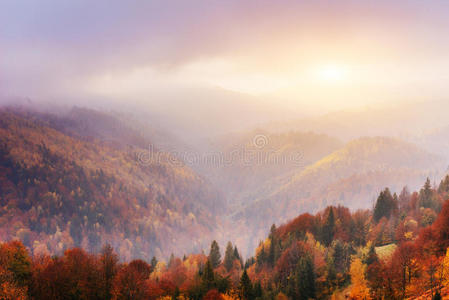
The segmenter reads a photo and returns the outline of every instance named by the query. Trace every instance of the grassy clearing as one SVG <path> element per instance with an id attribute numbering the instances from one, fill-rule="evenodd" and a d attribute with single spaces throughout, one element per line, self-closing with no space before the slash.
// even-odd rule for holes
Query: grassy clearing
<path id="1" fill-rule="evenodd" d="M 391 258 L 393 254 L 397 247 L 397 245 L 393 243 L 391 244 L 390 244 L 378 247 L 375 247 L 375 250 L 378 257 L 383 261 L 385 261 Z"/>

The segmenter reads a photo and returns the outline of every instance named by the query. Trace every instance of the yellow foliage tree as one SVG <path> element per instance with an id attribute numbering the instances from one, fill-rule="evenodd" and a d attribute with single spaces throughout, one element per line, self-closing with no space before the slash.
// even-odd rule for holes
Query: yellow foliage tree
<path id="1" fill-rule="evenodd" d="M 449 286 L 449 247 L 446 252 L 446 254 L 442 262 L 441 279 L 441 281 L 444 286 Z"/>
<path id="2" fill-rule="evenodd" d="M 352 287 L 351 286 L 350 297 L 353 299 L 370 299 L 370 295 L 369 290 L 365 276 L 366 265 L 364 265 L 360 259 L 356 257 L 352 262 L 350 266 L 350 272 Z"/>
<path id="3" fill-rule="evenodd" d="M 288 300 L 288 297 L 284 294 L 281 292 L 276 296 L 276 300 Z"/>
<path id="4" fill-rule="evenodd" d="M 221 294 L 221 296 L 222 296 L 224 300 L 237 300 L 240 299 L 236 296 L 228 294 Z"/>

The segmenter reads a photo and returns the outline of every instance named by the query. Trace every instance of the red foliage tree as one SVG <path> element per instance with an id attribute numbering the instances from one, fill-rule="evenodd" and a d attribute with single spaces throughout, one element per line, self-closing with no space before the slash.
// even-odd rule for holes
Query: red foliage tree
<path id="1" fill-rule="evenodd" d="M 146 283 L 147 280 L 151 272 L 151 266 L 145 262 L 141 260 L 134 260 L 119 271 L 114 281 L 113 288 L 113 299 L 137 299 L 135 300 L 144 299 L 148 299 L 150 296 L 150 292 Z"/>
<path id="2" fill-rule="evenodd" d="M 115 253 L 110 245 L 105 245 L 103 248 L 99 258 L 99 266 L 101 279 L 100 288 L 99 292 L 104 299 L 110 299 L 112 296 L 112 286 L 114 278 L 118 271 L 118 257 L 116 253 Z"/>
<path id="3" fill-rule="evenodd" d="M 307 232 L 315 233 L 316 231 L 316 218 L 310 214 L 306 213 L 299 216 L 292 221 L 278 228 L 277 231 L 282 240 L 288 234 L 293 234 L 291 233 L 300 234 L 304 234 Z"/>
<path id="4" fill-rule="evenodd" d="M 439 255 L 445 255 L 446 250 L 449 246 L 449 199 L 444 204 L 441 211 L 438 216 L 432 227 L 434 231 L 437 250 Z"/>
<path id="5" fill-rule="evenodd" d="M 203 298 L 203 300 L 224 300 L 223 296 L 215 289 L 211 289 L 213 290 L 209 290 Z"/>
<path id="6" fill-rule="evenodd" d="M 410 284 L 413 277 L 417 275 L 418 267 L 416 260 L 416 249 L 415 245 L 411 242 L 405 242 L 400 244 L 395 251 L 390 262 L 390 267 L 391 273 L 393 277 L 394 290 L 397 291 L 397 297 L 405 299 L 406 295 L 407 286 Z"/>
<path id="7" fill-rule="evenodd" d="M 275 269 L 279 277 L 280 282 L 285 285 L 287 284 L 288 277 L 294 270 L 300 258 L 307 253 L 311 253 L 311 251 L 304 242 L 298 241 L 291 246 L 286 250 L 283 253 L 277 262 Z"/>
<path id="8" fill-rule="evenodd" d="M 63 258 L 55 258 L 45 262 L 40 268 L 35 268 L 38 276 L 33 276 L 33 291 L 37 299 L 63 299 L 70 298 L 93 299 L 98 298 L 98 289 L 101 279 L 97 262 L 95 257 L 87 254 L 84 250 L 77 248 L 65 251 Z"/>

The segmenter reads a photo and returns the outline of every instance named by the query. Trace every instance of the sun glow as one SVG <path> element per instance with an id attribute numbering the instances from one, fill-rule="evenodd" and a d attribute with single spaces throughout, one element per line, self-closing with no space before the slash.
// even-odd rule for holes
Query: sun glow
<path id="1" fill-rule="evenodd" d="M 316 74 L 317 79 L 321 81 L 323 81 L 331 83 L 335 83 L 343 81 L 347 79 L 348 75 L 348 71 L 346 67 L 340 65 L 334 64 L 327 64 L 329 65 L 320 66 L 317 71 Z"/>

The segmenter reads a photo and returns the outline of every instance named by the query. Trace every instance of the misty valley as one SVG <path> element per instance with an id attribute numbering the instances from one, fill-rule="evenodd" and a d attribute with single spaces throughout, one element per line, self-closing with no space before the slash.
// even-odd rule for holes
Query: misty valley
<path id="1" fill-rule="evenodd" d="M 3 108 L 0 113 L 1 150 L 0 157 L 1 235 L 5 241 L 0 252 L 9 289 L 20 298 L 29 295 L 38 299 L 65 299 L 66 295 L 90 299 L 108 297 L 142 299 L 158 299 L 164 297 L 198 299 L 283 299 L 299 299 L 337 297 L 369 298 L 372 294 L 395 298 L 437 291 L 444 292 L 446 269 L 449 223 L 449 177 L 444 177 L 446 158 L 407 141 L 394 137 L 362 137 L 347 141 L 324 134 L 294 130 L 283 132 L 259 129 L 217 137 L 192 145 L 159 128 L 151 128 L 151 122 L 126 115 L 76 107 L 52 112 L 23 106 Z M 200 159 L 209 153 L 221 153 L 223 160 Z M 188 161 L 182 154 L 194 153 L 200 158 Z M 409 272 L 405 281 L 401 281 L 403 270 Z"/>
<path id="2" fill-rule="evenodd" d="M 0 300 L 449 300 L 449 0 L 387 0 L 365 1 L 343 0 L 206 0 L 173 1 L 63 0 L 0 0 Z"/>

